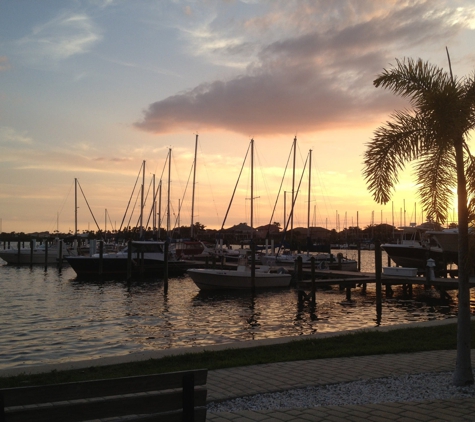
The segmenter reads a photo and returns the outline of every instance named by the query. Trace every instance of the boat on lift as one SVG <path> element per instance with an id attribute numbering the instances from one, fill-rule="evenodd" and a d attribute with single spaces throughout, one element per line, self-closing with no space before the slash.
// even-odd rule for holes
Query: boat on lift
<path id="1" fill-rule="evenodd" d="M 441 269 L 452 260 L 445 254 L 443 249 L 433 236 L 427 234 L 429 227 L 427 222 L 422 225 L 416 226 L 415 224 L 410 226 L 401 227 L 398 236 L 397 243 L 385 243 L 380 246 L 388 255 L 391 260 L 398 266 L 412 268 L 417 268 L 420 270 L 425 270 L 428 259 L 433 259 L 437 268 Z M 432 234 L 435 231 L 431 230 Z"/>

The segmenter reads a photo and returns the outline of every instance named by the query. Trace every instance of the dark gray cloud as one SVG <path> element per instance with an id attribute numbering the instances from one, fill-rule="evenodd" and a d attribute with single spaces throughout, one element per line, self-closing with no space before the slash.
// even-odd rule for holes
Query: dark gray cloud
<path id="1" fill-rule="evenodd" d="M 256 60 L 248 66 L 245 73 L 231 80 L 204 83 L 192 89 L 150 104 L 144 112 L 143 120 L 134 124 L 140 129 L 156 133 L 164 133 L 187 130 L 229 130 L 249 136 L 309 132 L 326 129 L 333 126 L 355 126 L 394 109 L 396 99 L 383 91 L 373 89 L 372 80 L 396 57 L 390 53 L 419 49 L 423 52 L 425 46 L 440 42 L 442 52 L 448 40 L 463 28 L 463 21 L 451 19 L 456 10 L 434 10 L 434 2 L 412 2 L 405 7 L 369 16 L 365 15 L 364 20 L 341 27 L 319 29 L 262 46 Z"/>

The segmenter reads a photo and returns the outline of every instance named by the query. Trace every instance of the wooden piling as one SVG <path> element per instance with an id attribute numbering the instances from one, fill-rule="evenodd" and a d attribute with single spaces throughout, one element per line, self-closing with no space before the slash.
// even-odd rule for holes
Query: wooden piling
<path id="1" fill-rule="evenodd" d="M 251 241 L 251 287 L 252 293 L 254 296 L 256 288 L 255 281 L 255 263 L 256 265 L 255 258 L 255 245 L 253 241 Z"/>
<path id="2" fill-rule="evenodd" d="M 127 281 L 129 284 L 132 276 L 132 241 L 130 240 L 128 241 L 127 252 Z"/>
<path id="3" fill-rule="evenodd" d="M 61 271 L 62 267 L 63 261 L 63 240 L 59 240 L 59 246 L 58 244 L 59 249 L 58 260 L 58 267 Z"/>
<path id="4" fill-rule="evenodd" d="M 33 265 L 33 256 L 34 248 L 34 244 L 33 240 L 30 240 L 30 267 L 34 266 Z"/>
<path id="5" fill-rule="evenodd" d="M 312 256 L 310 262 L 311 260 L 311 299 L 313 306 L 316 306 L 316 296 L 315 271 L 315 257 Z"/>
<path id="6" fill-rule="evenodd" d="M 48 263 L 48 242 L 46 239 L 45 242 L 45 271 L 47 271 Z"/>
<path id="7" fill-rule="evenodd" d="M 302 261 L 303 261 L 301 256 L 298 256 L 297 259 L 297 280 L 299 281 L 303 280 L 303 266 Z"/>
<path id="8" fill-rule="evenodd" d="M 375 242 L 375 267 L 376 289 L 376 304 L 377 320 L 380 324 L 382 313 L 382 258 L 380 242 L 379 240 Z"/>
<path id="9" fill-rule="evenodd" d="M 139 261 L 140 269 L 140 273 L 141 277 L 143 277 L 145 272 L 145 251 L 141 250 L 136 254 L 140 257 Z"/>
<path id="10" fill-rule="evenodd" d="M 168 240 L 167 240 L 164 245 L 164 276 L 163 274 L 164 282 L 164 294 L 167 295 L 168 291 L 168 256 L 169 244 Z"/>
<path id="11" fill-rule="evenodd" d="M 361 243 L 362 242 L 358 241 L 357 256 L 357 269 L 359 273 L 361 270 Z"/>
<path id="12" fill-rule="evenodd" d="M 391 285 L 387 284 L 385 286 L 386 294 L 386 298 L 392 298 L 394 293 L 393 289 L 392 289 Z"/>
<path id="13" fill-rule="evenodd" d="M 351 302 L 352 301 L 351 296 L 351 286 L 348 285 L 346 288 L 346 300 L 347 302 Z"/>
<path id="14" fill-rule="evenodd" d="M 102 277 L 103 271 L 103 260 L 104 244 L 103 240 L 100 240 L 99 243 L 99 268 L 98 272 Z"/>

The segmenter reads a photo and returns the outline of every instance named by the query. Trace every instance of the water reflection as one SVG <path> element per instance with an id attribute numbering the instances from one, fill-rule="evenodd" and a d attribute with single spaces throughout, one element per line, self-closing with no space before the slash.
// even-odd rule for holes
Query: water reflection
<path id="1" fill-rule="evenodd" d="M 376 298 L 374 285 L 368 285 L 365 294 L 361 288 L 353 289 L 351 302 L 347 302 L 346 293 L 338 289 L 316 290 L 316 304 L 307 301 L 299 302 L 297 290 L 291 288 L 256 292 L 254 296 L 249 292 L 200 292 L 188 277 L 170 279 L 167 294 L 161 280 L 137 280 L 129 284 L 122 281 L 86 282 L 76 280 L 74 272 L 66 266 L 60 273 L 55 269 L 2 267 L 1 271 L 2 279 L 2 294 L 0 298 L 0 317 L 3 322 L 0 338 L 2 345 L 0 368 L 34 364 L 110 356 L 144 350 L 167 349 L 186 346 L 201 346 L 238 341 L 306 335 L 316 333 L 455 317 L 457 310 L 456 295 L 452 294 L 452 300 L 441 298 L 438 291 L 413 287 L 412 297 L 401 287 L 394 287 L 392 298 L 383 297 L 380 315 L 376 311 Z"/>

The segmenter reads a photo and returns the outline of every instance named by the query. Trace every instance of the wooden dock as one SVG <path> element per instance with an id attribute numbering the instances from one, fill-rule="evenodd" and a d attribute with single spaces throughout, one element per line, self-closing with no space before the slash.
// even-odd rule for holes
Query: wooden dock
<path id="1" fill-rule="evenodd" d="M 395 286 L 402 286 L 405 295 L 412 296 L 413 285 L 418 285 L 422 286 L 426 289 L 435 288 L 439 293 L 441 298 L 447 300 L 453 299 L 447 291 L 458 290 L 458 280 L 454 278 L 446 278 L 434 277 L 429 280 L 425 277 L 419 276 L 415 277 L 397 276 L 381 274 L 379 284 L 375 273 L 348 272 L 335 270 L 315 270 L 309 280 L 307 271 L 303 274 L 294 274 L 295 284 L 298 290 L 299 302 L 303 302 L 316 303 L 316 289 L 321 288 L 338 286 L 340 290 L 346 290 L 346 301 L 351 302 L 352 289 L 360 287 L 362 292 L 364 293 L 368 284 L 376 284 L 377 303 L 381 303 L 382 289 L 384 287 L 386 298 L 392 298 L 394 293 L 392 287 Z M 471 289 L 475 287 L 475 279 L 473 276 L 469 281 Z"/>
<path id="2" fill-rule="evenodd" d="M 363 293 L 369 283 L 377 285 L 376 273 L 334 270 L 325 270 L 315 269 L 312 274 L 311 268 L 304 267 L 299 270 L 294 267 L 287 267 L 286 270 L 293 275 L 293 285 L 299 290 L 299 297 L 303 300 L 310 300 L 314 293 L 315 289 L 322 288 L 337 287 L 342 290 L 346 290 L 346 296 L 347 300 L 351 301 L 352 289 L 360 288 Z M 454 271 L 447 271 L 448 278 L 436 277 L 428 281 L 426 277 L 422 275 L 414 277 L 381 274 L 381 284 L 375 287 L 377 291 L 384 289 L 384 293 L 387 298 L 393 297 L 393 286 L 401 286 L 406 294 L 411 295 L 412 291 L 413 285 L 417 285 L 422 286 L 427 289 L 433 287 L 439 291 L 441 296 L 447 299 L 451 299 L 450 295 L 446 292 L 458 289 L 458 279 L 453 277 Z M 189 267 L 195 266 L 195 268 L 211 268 L 236 269 L 237 263 L 203 262 L 195 261 L 190 263 Z M 475 277 L 470 278 L 470 288 L 475 287 Z"/>
<path id="3" fill-rule="evenodd" d="M 376 276 L 374 273 L 352 272 L 333 270 L 315 270 L 315 283 L 320 286 L 347 284 L 376 283 Z M 413 277 L 386 275 L 383 273 L 381 276 L 381 283 L 384 285 L 402 285 L 406 284 L 419 285 L 430 285 L 436 288 L 443 288 L 447 290 L 451 290 L 458 289 L 458 279 L 454 278 L 446 278 L 436 277 L 429 280 L 425 277 L 419 276 Z M 312 284 L 310 271 L 303 271 L 303 279 L 298 281 L 298 284 L 304 286 Z M 475 287 L 475 278 L 470 278 L 470 288 Z"/>

